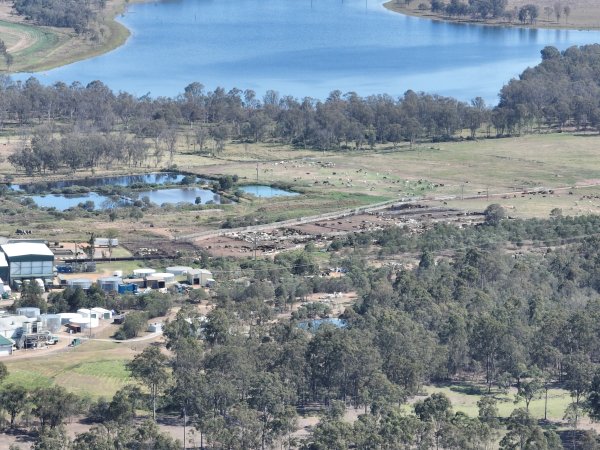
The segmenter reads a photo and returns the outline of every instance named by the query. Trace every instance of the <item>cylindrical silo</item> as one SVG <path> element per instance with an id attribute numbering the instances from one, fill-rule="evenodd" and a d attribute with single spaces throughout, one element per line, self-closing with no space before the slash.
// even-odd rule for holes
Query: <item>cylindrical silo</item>
<path id="1" fill-rule="evenodd" d="M 151 268 L 141 268 L 139 269 L 135 269 L 133 272 L 134 276 L 137 277 L 143 278 L 156 272 L 156 270 Z"/>
<path id="2" fill-rule="evenodd" d="M 60 331 L 61 327 L 61 317 L 56 314 L 42 314 L 40 317 L 44 325 L 45 329 L 53 333 Z"/>
<path id="3" fill-rule="evenodd" d="M 192 267 L 186 266 L 174 266 L 170 267 L 167 267 L 165 272 L 173 274 L 176 276 L 182 275 L 186 275 L 188 272 L 192 270 Z"/>
<path id="4" fill-rule="evenodd" d="M 34 307 L 22 307 L 16 309 L 17 315 L 20 315 L 25 316 L 29 318 L 36 318 L 40 316 L 40 308 Z"/>

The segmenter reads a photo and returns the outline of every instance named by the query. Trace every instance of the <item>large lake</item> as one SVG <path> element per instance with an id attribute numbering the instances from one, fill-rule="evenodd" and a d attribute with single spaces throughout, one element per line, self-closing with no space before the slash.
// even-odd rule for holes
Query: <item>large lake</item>
<path id="1" fill-rule="evenodd" d="M 309 96 L 324 99 L 334 88 L 345 92 L 354 91 L 361 95 L 387 93 L 397 96 L 410 89 L 449 95 L 465 100 L 480 96 L 495 104 L 500 87 L 524 69 L 539 62 L 539 51 L 548 44 L 563 49 L 573 45 L 600 42 L 600 32 L 565 30 L 541 30 L 452 24 L 410 17 L 387 11 L 377 0 L 168 0 L 159 2 L 132 5 L 120 20 L 133 32 L 127 44 L 108 54 L 36 75 L 43 83 L 101 80 L 116 91 L 123 90 L 138 94 L 175 96 L 190 82 L 199 81 L 211 90 L 216 87 L 254 89 L 260 96 L 269 89 L 297 97 Z M 23 80 L 28 75 L 20 74 L 15 77 Z"/>

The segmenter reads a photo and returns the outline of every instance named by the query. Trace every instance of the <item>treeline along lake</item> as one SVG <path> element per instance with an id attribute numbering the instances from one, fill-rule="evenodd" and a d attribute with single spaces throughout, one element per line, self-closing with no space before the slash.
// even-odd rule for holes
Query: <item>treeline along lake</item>
<path id="1" fill-rule="evenodd" d="M 307 96 L 323 99 L 333 90 L 353 91 L 362 96 L 384 93 L 397 96 L 409 89 L 452 96 L 464 101 L 479 96 L 494 105 L 501 86 L 528 66 L 538 64 L 540 50 L 549 44 L 563 50 L 570 46 L 600 42 L 600 31 L 543 30 L 444 23 L 401 15 L 386 10 L 379 0 L 226 0 L 219 1 L 171 0 L 131 5 L 121 20 L 133 33 L 127 44 L 113 52 L 36 75 L 45 83 L 81 81 L 84 85 L 94 80 L 101 80 L 116 91 L 123 90 L 137 95 L 174 96 L 191 81 L 200 81 L 210 90 L 218 86 L 254 90 L 261 96 L 269 89 L 300 98 Z M 31 74 L 17 74 L 16 79 L 26 79 Z"/>

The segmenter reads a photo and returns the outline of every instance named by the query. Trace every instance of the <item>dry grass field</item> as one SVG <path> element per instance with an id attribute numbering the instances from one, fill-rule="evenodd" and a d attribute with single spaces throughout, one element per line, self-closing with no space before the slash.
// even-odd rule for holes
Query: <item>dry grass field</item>
<path id="1" fill-rule="evenodd" d="M 238 175 L 241 183 L 256 183 L 258 166 L 258 183 L 282 185 L 302 194 L 297 196 L 266 199 L 240 198 L 237 203 L 226 205 L 150 208 L 139 221 L 123 216 L 110 223 L 108 214 L 102 212 L 92 216 L 76 215 L 66 218 L 57 218 L 43 211 L 21 206 L 17 196 L 5 196 L 0 201 L 5 211 L 12 211 L 0 225 L 0 234 L 10 235 L 16 228 L 25 227 L 50 240 L 86 239 L 89 231 L 116 228 L 124 242 L 130 238 L 163 241 L 209 229 L 219 229 L 224 219 L 245 216 L 259 217 L 262 222 L 303 217 L 403 198 L 426 199 L 429 203 L 481 211 L 492 202 L 502 203 L 514 217 L 547 217 L 553 208 L 562 208 L 565 215 L 600 213 L 600 160 L 598 156 L 600 135 L 563 133 L 529 135 L 524 137 L 429 144 L 422 144 L 411 148 L 407 145 L 396 148 L 381 146 L 372 150 L 319 152 L 269 144 L 228 144 L 217 157 L 195 154 L 181 140 L 174 162 L 180 170 L 205 176 Z M 14 139 L 0 138 L 0 156 L 6 157 L 18 143 Z M 14 169 L 4 160 L 0 165 L 0 178 L 14 174 Z M 167 160 L 160 165 L 137 168 L 137 172 L 159 170 L 167 167 Z M 40 181 L 39 177 L 16 176 L 18 182 Z M 73 175 L 65 172 L 47 177 L 43 180 L 64 178 Z M 110 174 L 132 172 L 127 167 L 111 169 Z M 75 177 L 91 176 L 90 171 L 79 171 Z M 109 172 L 97 170 L 93 176 L 100 176 Z"/>

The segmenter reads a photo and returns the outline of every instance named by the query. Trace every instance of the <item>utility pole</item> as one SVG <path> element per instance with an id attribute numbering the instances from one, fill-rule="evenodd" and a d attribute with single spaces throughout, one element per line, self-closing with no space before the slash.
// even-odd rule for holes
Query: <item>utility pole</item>
<path id="1" fill-rule="evenodd" d="M 254 233 L 254 259 L 256 262 L 257 256 L 257 239 L 256 230 Z"/>

